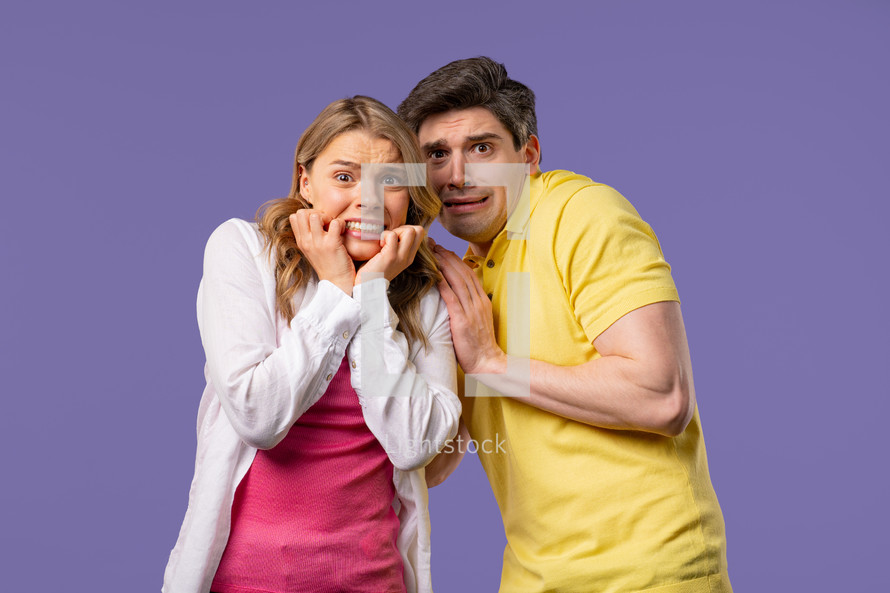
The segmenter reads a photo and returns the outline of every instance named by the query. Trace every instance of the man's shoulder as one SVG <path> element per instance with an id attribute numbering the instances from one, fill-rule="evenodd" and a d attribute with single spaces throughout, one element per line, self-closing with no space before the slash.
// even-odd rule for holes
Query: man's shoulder
<path id="1" fill-rule="evenodd" d="M 548 193 L 571 193 L 586 187 L 593 187 L 603 185 L 594 181 L 589 177 L 567 170 L 552 170 L 550 171 L 543 171 L 539 174 L 539 178 L 543 192 Z"/>
<path id="2" fill-rule="evenodd" d="M 594 181 L 590 178 L 567 170 L 554 170 L 541 173 L 533 183 L 537 184 L 539 194 L 535 202 L 533 216 L 560 219 L 571 202 L 574 210 L 585 211 L 592 214 L 595 210 L 607 209 L 611 206 L 619 206 L 623 208 L 631 205 L 617 190 L 608 185 Z"/>

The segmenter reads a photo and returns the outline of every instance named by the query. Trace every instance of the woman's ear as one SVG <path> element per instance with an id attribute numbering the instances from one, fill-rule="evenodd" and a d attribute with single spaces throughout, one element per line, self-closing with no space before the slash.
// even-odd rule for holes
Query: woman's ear
<path id="1" fill-rule="evenodd" d="M 299 192 L 301 197 L 311 206 L 312 204 L 311 190 L 309 180 L 308 171 L 303 165 L 299 165 L 299 173 L 298 177 L 299 181 Z"/>

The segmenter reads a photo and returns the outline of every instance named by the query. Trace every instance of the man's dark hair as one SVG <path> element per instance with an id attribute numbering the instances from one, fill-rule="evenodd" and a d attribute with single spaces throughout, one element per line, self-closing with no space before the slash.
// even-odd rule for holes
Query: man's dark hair
<path id="1" fill-rule="evenodd" d="M 535 95 L 527 86 L 508 77 L 505 66 L 487 57 L 476 57 L 451 62 L 435 71 L 419 82 L 398 108 L 398 115 L 417 133 L 423 121 L 431 115 L 452 110 L 459 110 L 480 106 L 489 110 L 512 135 L 515 150 L 519 150 L 532 135 L 537 135 L 537 121 L 535 111 Z"/>

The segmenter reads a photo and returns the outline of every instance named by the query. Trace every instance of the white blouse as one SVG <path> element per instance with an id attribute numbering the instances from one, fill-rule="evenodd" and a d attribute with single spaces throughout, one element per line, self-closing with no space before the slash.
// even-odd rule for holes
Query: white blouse
<path id="1" fill-rule="evenodd" d="M 198 324 L 206 356 L 205 377 L 207 381 L 198 411 L 195 473 L 189 493 L 189 503 L 176 545 L 170 555 L 162 589 L 163 593 L 207 593 L 227 543 L 235 490 L 253 461 L 256 450 L 272 448 L 284 438 L 296 420 L 322 396 L 345 355 L 350 364 L 352 386 L 358 394 L 366 424 L 383 447 L 394 466 L 393 479 L 397 495 L 392 503 L 400 522 L 398 541 L 408 593 L 431 593 L 430 539 L 424 467 L 457 431 L 461 408 L 456 394 L 456 368 L 446 307 L 434 287 L 420 301 L 422 326 L 430 344 L 426 351 L 420 343 L 409 344 L 403 333 L 396 329 L 398 320 L 386 297 L 387 281 L 379 277 L 356 286 L 351 297 L 329 282 L 312 279 L 293 297 L 296 313 L 290 324 L 277 312 L 274 271 L 255 224 L 234 218 L 220 225 L 208 239 L 197 303 Z"/>

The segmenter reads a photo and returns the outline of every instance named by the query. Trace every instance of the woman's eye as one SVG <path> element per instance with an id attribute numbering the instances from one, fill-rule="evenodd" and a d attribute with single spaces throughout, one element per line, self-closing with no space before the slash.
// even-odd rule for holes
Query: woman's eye
<path id="1" fill-rule="evenodd" d="M 341 182 L 346 183 L 352 180 L 351 176 L 347 174 L 343 173 L 341 173 L 336 176 L 337 180 Z"/>
<path id="2" fill-rule="evenodd" d="M 388 175 L 383 177 L 381 181 L 383 185 L 387 186 L 400 185 L 402 180 L 392 175 Z"/>

